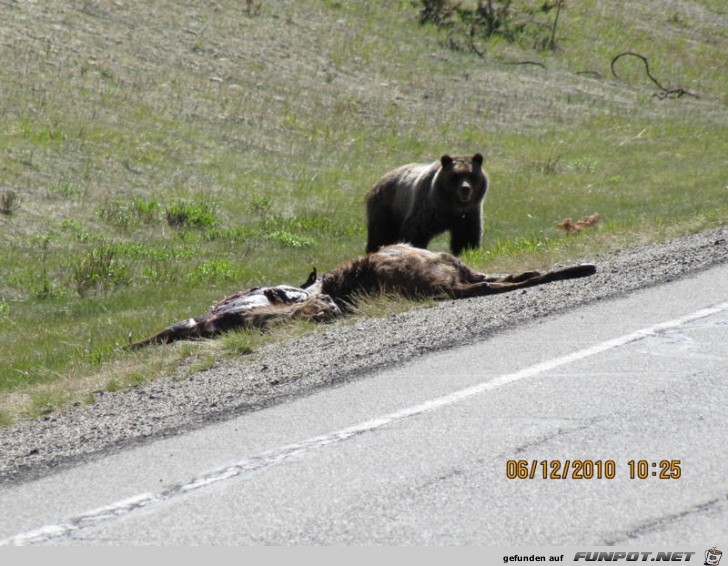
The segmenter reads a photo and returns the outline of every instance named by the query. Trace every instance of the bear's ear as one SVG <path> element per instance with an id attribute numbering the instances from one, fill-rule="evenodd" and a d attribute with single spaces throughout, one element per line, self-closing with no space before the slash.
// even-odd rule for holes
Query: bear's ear
<path id="1" fill-rule="evenodd" d="M 483 162 L 483 158 L 482 154 L 478 153 L 476 153 L 471 160 L 479 166 L 482 166 Z"/>
<path id="2" fill-rule="evenodd" d="M 447 168 L 449 166 L 453 163 L 453 158 L 446 154 L 441 157 L 441 164 L 443 168 Z"/>

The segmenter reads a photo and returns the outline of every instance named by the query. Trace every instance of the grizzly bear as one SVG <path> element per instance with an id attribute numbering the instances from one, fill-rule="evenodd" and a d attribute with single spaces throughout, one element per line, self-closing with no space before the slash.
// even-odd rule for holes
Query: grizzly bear
<path id="1" fill-rule="evenodd" d="M 369 191 L 366 197 L 368 232 L 367 253 L 376 252 L 381 246 L 398 243 L 408 243 L 419 248 L 426 248 L 433 237 L 446 231 L 450 232 L 450 249 L 454 255 L 459 255 L 463 250 L 479 248 L 482 236 L 482 204 L 488 188 L 488 177 L 482 166 L 484 158 L 479 152 L 472 157 L 452 157 L 444 154 L 440 160 L 431 164 L 407 164 L 388 173 Z"/>

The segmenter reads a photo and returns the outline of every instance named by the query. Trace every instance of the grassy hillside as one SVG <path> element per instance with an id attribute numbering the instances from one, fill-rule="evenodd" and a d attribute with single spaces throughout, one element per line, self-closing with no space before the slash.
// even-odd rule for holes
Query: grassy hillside
<path id="1" fill-rule="evenodd" d="M 84 401 L 87 391 L 118 388 L 172 370 L 185 356 L 211 363 L 208 347 L 186 346 L 127 355 L 114 347 L 204 310 L 226 294 L 257 284 L 302 283 L 313 264 L 322 271 L 363 252 L 365 237 L 363 195 L 384 172 L 405 162 L 435 160 L 442 154 L 484 153 L 492 184 L 486 203 L 484 248 L 465 259 L 489 271 L 533 267 L 724 224 L 728 215 L 728 8 L 722 0 L 568 2 L 560 13 L 555 50 L 537 50 L 527 33 L 512 43 L 499 38 L 479 45 L 479 52 L 453 49 L 452 31 L 418 23 L 418 6 L 412 1 L 351 2 L 340 0 L 136 2 L 44 0 L 0 5 L 0 357 L 0 423 Z M 653 76 L 666 88 L 683 88 L 691 95 L 661 100 L 640 59 L 626 56 L 614 64 L 620 78 L 611 75 L 610 61 L 626 50 L 646 56 Z M 558 221 L 597 212 L 604 217 L 600 228 L 571 237 L 554 228 Z M 245 350 L 256 337 L 243 337 L 233 347 Z M 440 238 L 432 247 L 446 250 L 447 238 Z M 513 2 L 521 10 L 539 2 Z"/>

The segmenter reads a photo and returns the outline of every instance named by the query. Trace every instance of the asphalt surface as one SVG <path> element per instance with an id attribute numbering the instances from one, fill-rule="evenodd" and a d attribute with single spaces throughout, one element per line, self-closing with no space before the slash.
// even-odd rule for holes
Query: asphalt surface
<path id="1" fill-rule="evenodd" d="M 728 401 L 728 263 L 682 279 L 529 322 L 471 344 L 422 356 L 344 384 L 176 436 L 129 449 L 39 479 L 6 487 L 0 494 L 0 544 L 328 544 L 432 544 L 535 545 L 676 544 L 721 538 L 728 516 L 728 488 L 722 448 L 728 441 L 723 409 Z"/>
<path id="2" fill-rule="evenodd" d="M 372 380 L 375 372 L 457 347 L 488 342 L 525 325 L 545 321 L 582 305 L 599 304 L 614 298 L 633 296 L 633 292 L 697 275 L 713 267 L 728 264 L 728 233 L 723 228 L 656 245 L 638 247 L 601 257 L 580 257 L 574 261 L 594 261 L 598 266 L 598 274 L 587 279 L 550 284 L 518 293 L 460 301 L 450 301 L 384 319 L 356 319 L 325 326 L 316 334 L 265 349 L 254 356 L 220 363 L 210 370 L 190 375 L 182 373 L 127 392 L 101 394 L 93 405 L 0 430 L 0 484 L 3 492 L 93 464 L 140 447 L 155 450 L 159 440 L 180 438 L 219 423 L 233 422 L 238 417 L 276 408 L 321 392 Z M 574 344 L 602 326 L 596 321 L 590 327 L 566 332 L 567 343 Z M 707 278 L 720 295 L 728 296 L 728 285 L 724 276 Z M 358 402 L 343 402 L 337 411 L 349 415 Z M 528 347 L 510 352 L 526 364 Z M 83 513 L 90 508 L 81 500 L 74 512 Z M 400 378 L 387 380 L 387 388 L 399 387 Z M 109 492 L 108 501 L 117 501 L 123 492 Z M 677 299 L 664 299 L 666 306 Z M 385 398 L 390 394 L 387 389 L 380 394 Z M 12 536 L 12 526 L 3 536 Z M 690 398 L 709 393 L 703 390 Z M 197 471 L 209 468 L 201 464 Z"/>

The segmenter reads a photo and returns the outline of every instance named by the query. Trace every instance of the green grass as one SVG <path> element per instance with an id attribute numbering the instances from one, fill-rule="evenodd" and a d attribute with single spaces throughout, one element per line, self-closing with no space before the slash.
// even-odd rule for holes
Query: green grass
<path id="1" fill-rule="evenodd" d="M 727 12 L 721 1 L 691 0 L 664 12 L 645 0 L 626 4 L 593 0 L 567 5 L 561 13 L 554 51 L 535 50 L 522 41 L 487 43 L 484 57 L 449 49 L 443 31 L 417 23 L 417 10 L 409 0 L 376 3 L 317 1 L 218 4 L 159 2 L 148 5 L 76 5 L 58 1 L 20 5 L 4 11 L 0 159 L 0 425 L 94 398 L 89 392 L 124 389 L 184 367 L 207 368 L 221 355 L 246 355 L 271 339 L 240 332 L 218 342 L 127 353 L 117 347 L 207 309 L 212 303 L 237 290 L 261 284 L 302 284 L 313 265 L 321 272 L 362 253 L 366 236 L 363 201 L 366 191 L 384 172 L 406 162 L 435 160 L 443 153 L 484 153 L 492 184 L 486 203 L 483 248 L 464 256 L 475 267 L 498 272 L 535 267 L 722 225 L 728 217 L 728 91 Z M 681 87 L 700 96 L 660 101 L 639 60 L 619 60 L 619 80 L 611 76 L 609 61 L 624 50 L 647 56 L 651 71 L 667 88 Z M 565 235 L 554 224 L 598 211 L 603 223 L 583 234 Z M 362 307 L 362 316 L 388 315 L 410 305 L 374 303 Z M 439 237 L 432 248 L 447 249 L 447 237 Z M 287 333 L 311 331 L 306 325 L 294 325 Z M 546 68 L 510 63 L 536 61 Z"/>

